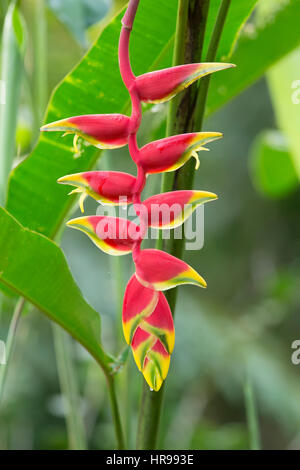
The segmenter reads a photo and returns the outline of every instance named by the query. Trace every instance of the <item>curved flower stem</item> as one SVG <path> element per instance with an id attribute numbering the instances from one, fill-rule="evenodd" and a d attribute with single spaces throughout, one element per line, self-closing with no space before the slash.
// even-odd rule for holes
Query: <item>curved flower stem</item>
<path id="1" fill-rule="evenodd" d="M 122 27 L 119 44 L 119 63 L 122 79 L 130 95 L 132 106 L 132 110 L 130 126 L 130 134 L 128 143 L 130 156 L 136 164 L 137 168 L 137 181 L 134 190 L 133 202 L 138 218 L 140 215 L 139 207 L 141 203 L 141 195 L 145 182 L 146 177 L 143 168 L 139 165 L 140 151 L 137 142 L 137 133 L 141 123 L 142 113 L 141 101 L 136 86 L 136 78 L 132 70 L 130 61 L 129 48 L 130 35 L 132 30 L 133 24 L 139 3 L 140 0 L 130 0 L 128 7 L 122 21 Z M 133 259 L 135 263 L 140 253 L 140 248 L 146 229 L 145 221 L 140 217 L 140 237 L 136 242 L 133 251 Z"/>
<path id="2" fill-rule="evenodd" d="M 167 127 L 169 135 L 179 132 L 201 131 L 210 81 L 205 78 L 201 81 L 198 90 L 195 86 L 186 91 L 175 109 L 170 109 Z M 185 30 L 184 25 L 177 25 L 177 33 L 182 35 L 181 40 L 185 44 L 184 59 L 192 62 L 201 60 L 205 29 L 210 0 L 203 0 L 200 5 L 193 0 L 186 1 L 179 2 L 178 23 L 187 18 L 187 29 Z M 164 390 L 164 385 L 158 393 L 152 394 L 145 386 L 141 404 L 137 445 L 139 449 L 155 449 L 156 447 Z M 195 170 L 193 162 L 188 162 L 184 167 L 176 172 L 175 176 L 163 175 L 161 192 L 173 190 L 192 189 Z M 223 0 L 217 18 L 207 54 L 206 61 L 214 61 L 222 34 L 231 0 Z M 171 239 L 166 242 L 166 249 L 173 255 L 181 258 L 183 253 L 184 239 Z M 173 289 L 166 294 L 171 309 L 174 315 L 177 297 L 177 289 Z M 177 49 L 174 54 L 174 60 L 182 59 L 182 51 L 177 40 Z M 195 8 L 194 14 L 186 16 L 186 10 L 179 10 L 187 7 L 187 3 L 189 8 Z M 200 18 L 195 22 L 195 12 L 200 13 Z M 199 40 L 199 24 L 201 24 L 201 32 Z M 158 247 L 161 248 L 162 242 L 158 240 Z M 197 116 L 194 115 L 197 108 Z M 185 40 L 188 35 L 189 41 Z"/>
<path id="3" fill-rule="evenodd" d="M 6 345 L 6 364 L 0 367 L 0 404 L 3 397 L 4 390 L 8 369 L 11 359 L 15 343 L 16 333 L 19 323 L 25 304 L 25 299 L 21 298 L 17 303 L 15 309 L 10 325 L 7 338 Z"/>

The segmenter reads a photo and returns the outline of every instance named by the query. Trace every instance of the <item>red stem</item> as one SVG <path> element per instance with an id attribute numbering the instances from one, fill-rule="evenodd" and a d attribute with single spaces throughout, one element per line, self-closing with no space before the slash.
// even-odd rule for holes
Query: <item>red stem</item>
<path id="1" fill-rule="evenodd" d="M 139 3 L 140 0 L 130 0 L 125 14 L 122 20 L 122 23 L 123 27 L 131 31 Z"/>
<path id="2" fill-rule="evenodd" d="M 130 121 L 130 133 L 128 145 L 130 154 L 137 167 L 137 178 L 134 190 L 133 202 L 136 213 L 140 220 L 140 237 L 135 243 L 133 251 L 133 259 L 135 263 L 139 255 L 142 242 L 147 230 L 147 218 L 140 215 L 143 214 L 141 206 L 143 204 L 141 200 L 141 194 L 145 185 L 146 179 L 145 173 L 140 163 L 140 150 L 137 143 L 137 133 L 141 123 L 142 115 L 142 111 L 141 102 L 136 85 L 136 78 L 132 70 L 130 61 L 129 46 L 130 36 L 138 6 L 140 0 L 130 0 L 128 7 L 122 21 L 122 28 L 119 43 L 119 66 L 122 79 L 130 95 L 132 106 L 132 111 Z"/>

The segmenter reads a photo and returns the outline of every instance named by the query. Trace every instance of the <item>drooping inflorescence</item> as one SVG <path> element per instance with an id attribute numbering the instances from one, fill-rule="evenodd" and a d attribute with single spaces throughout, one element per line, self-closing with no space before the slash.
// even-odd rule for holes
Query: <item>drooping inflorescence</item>
<path id="1" fill-rule="evenodd" d="M 217 195 L 204 191 L 175 191 L 153 196 L 145 201 L 140 200 L 147 176 L 151 174 L 173 171 L 181 167 L 193 156 L 196 160 L 196 169 L 199 165 L 198 152 L 206 149 L 205 144 L 221 137 L 219 132 L 196 132 L 174 136 L 150 143 L 142 148 L 138 148 L 137 135 L 142 117 L 142 102 L 160 103 L 167 101 L 200 78 L 210 73 L 232 67 L 233 64 L 213 63 L 188 64 L 149 73 L 136 77 L 132 71 L 129 54 L 129 40 L 139 0 L 130 0 L 127 10 L 123 19 L 119 45 L 119 62 L 122 79 L 130 95 L 132 106 L 131 117 L 119 114 L 87 115 L 73 117 L 45 125 L 42 131 L 62 131 L 75 134 L 74 147 L 79 136 L 101 149 L 111 149 L 128 145 L 130 154 L 137 167 L 137 176 L 115 171 L 93 171 L 64 176 L 57 182 L 75 186 L 75 192 L 81 193 L 80 205 L 83 212 L 83 199 L 88 195 L 104 204 L 117 205 L 132 204 L 139 219 L 139 225 L 125 219 L 105 216 L 90 216 L 77 218 L 69 221 L 68 225 L 86 233 L 99 248 L 110 255 L 124 255 L 131 252 L 136 270 L 125 290 L 123 309 L 123 329 L 126 342 L 131 345 L 135 361 L 151 389 L 158 391 L 167 375 L 175 340 L 173 317 L 163 291 L 181 284 L 192 284 L 206 288 L 206 281 L 189 265 L 165 252 L 153 249 L 141 249 L 141 245 L 149 226 L 161 229 L 178 227 L 200 204 L 216 199 Z M 161 207 L 169 209 L 168 217 L 164 218 Z"/>

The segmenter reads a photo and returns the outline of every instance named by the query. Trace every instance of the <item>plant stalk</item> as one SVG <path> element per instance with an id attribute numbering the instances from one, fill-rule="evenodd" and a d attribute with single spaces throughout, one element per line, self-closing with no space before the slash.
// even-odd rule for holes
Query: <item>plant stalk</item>
<path id="1" fill-rule="evenodd" d="M 11 170 L 15 153 L 15 138 L 22 77 L 24 49 L 24 27 L 22 18 L 17 6 L 13 1 L 9 7 L 5 18 L 3 30 L 2 41 L 1 76 L 1 99 L 4 98 L 5 102 L 0 104 L 0 204 L 4 206 L 8 176 Z"/>
<path id="2" fill-rule="evenodd" d="M 45 111 L 47 99 L 47 26 L 45 6 L 45 0 L 34 0 L 33 5 L 33 17 L 34 21 L 33 36 L 34 71 L 33 78 L 33 98 L 36 123 L 36 129 L 38 133 L 43 117 Z"/>
<path id="3" fill-rule="evenodd" d="M 258 420 L 258 416 L 255 397 L 253 385 L 249 376 L 245 379 L 244 389 L 245 405 L 247 420 L 248 428 L 249 442 L 250 450 L 261 450 L 261 443 L 259 427 Z"/>
<path id="4" fill-rule="evenodd" d="M 122 450 L 126 449 L 124 436 L 122 426 L 119 408 L 116 395 L 115 384 L 115 380 L 113 376 L 106 374 L 107 383 L 108 387 L 109 395 L 111 406 L 112 414 L 114 425 L 117 442 L 118 446 L 117 447 L 118 450 Z"/>
<path id="5" fill-rule="evenodd" d="M 25 299 L 22 298 L 17 302 L 9 328 L 6 344 L 6 364 L 0 367 L 0 405 L 3 398 L 6 380 L 7 374 L 15 344 L 16 337 L 16 333 L 19 323 L 25 304 Z"/>
<path id="6" fill-rule="evenodd" d="M 167 129 L 167 135 L 196 131 L 200 131 L 202 127 L 210 81 L 205 76 L 200 82 L 199 88 L 193 84 L 176 102 L 175 108 L 170 107 L 168 116 Z M 184 62 L 200 62 L 202 54 L 206 24 L 209 7 L 209 0 L 199 2 L 192 0 L 185 2 L 179 2 L 178 23 L 186 18 L 187 26 L 177 24 L 176 36 L 185 30 L 185 36 L 181 37 L 181 47 L 184 47 Z M 138 449 L 156 449 L 164 391 L 164 385 L 159 392 L 154 394 L 144 387 L 143 395 L 140 412 L 138 436 Z M 175 190 L 192 189 L 195 170 L 194 163 L 190 161 L 182 168 L 175 173 L 163 174 L 161 192 Z M 206 62 L 214 62 L 225 23 L 231 0 L 223 0 L 220 7 L 206 57 Z M 162 248 L 178 258 L 182 258 L 184 247 L 184 238 L 177 240 L 172 237 L 163 244 L 161 238 L 158 242 L 157 247 Z M 177 297 L 177 288 L 167 292 L 167 299 L 174 316 Z M 179 46 L 179 39 L 176 43 L 178 49 L 174 51 L 174 60 L 182 60 L 183 52 Z M 184 4 L 188 4 L 188 16 L 182 14 L 181 8 L 184 8 Z M 173 65 L 179 65 L 176 61 Z"/>
<path id="7" fill-rule="evenodd" d="M 231 0 L 223 0 L 222 2 L 214 28 L 206 57 L 206 62 L 211 62 L 215 61 L 217 53 L 223 30 L 226 20 L 231 3 Z M 200 81 L 198 97 L 197 98 L 196 106 L 194 110 L 195 115 L 194 120 L 195 129 L 202 129 L 205 113 L 206 103 L 208 94 L 211 77 L 209 74 Z"/>
<path id="8" fill-rule="evenodd" d="M 204 0 L 200 3 L 194 0 L 179 0 L 177 18 L 173 59 L 173 66 L 179 65 L 185 63 L 199 62 L 201 58 L 204 40 L 206 24 L 209 6 L 209 0 Z M 157 444 L 159 427 L 165 387 L 164 383 L 159 392 L 154 393 L 150 391 L 146 384 L 143 384 L 143 388 L 138 427 L 137 444 L 137 449 L 155 449 Z M 169 107 L 167 121 L 167 136 L 177 134 L 186 131 L 188 117 L 190 108 L 195 101 L 197 90 L 196 85 L 194 85 L 170 102 Z M 175 177 L 173 172 L 163 174 L 161 192 L 166 192 L 171 190 L 174 184 Z M 175 302 L 175 297 L 171 298 L 167 295 L 171 310 L 174 316 Z M 163 242 L 161 234 L 156 246 L 159 250 L 163 248 Z"/>
<path id="9" fill-rule="evenodd" d="M 1 86 L 0 101 L 4 98 L 4 102 L 0 102 L 0 204 L 4 206 L 5 200 L 8 177 L 12 167 L 15 153 L 15 138 L 22 77 L 25 46 L 24 36 L 25 32 L 23 21 L 19 11 L 17 2 L 11 2 L 5 16 L 2 39 L 1 74 Z M 10 324 L 6 347 L 6 354 L 7 360 L 5 365 L 0 368 L 0 403 L 2 398 L 11 355 L 15 341 L 16 332 L 21 314 L 25 303 L 25 299 L 20 299 L 18 302 Z M 0 316 L 3 305 L 3 293 L 0 291 Z"/>
<path id="10" fill-rule="evenodd" d="M 65 409 L 67 427 L 69 440 L 69 446 L 70 450 L 85 450 L 87 446 L 86 445 L 85 430 L 84 430 L 82 413 L 80 409 L 80 403 L 78 389 L 72 356 L 72 347 L 71 338 L 64 332 L 60 326 L 53 324 L 53 333 L 56 357 L 60 386 L 62 394 L 66 403 L 66 411 Z"/>

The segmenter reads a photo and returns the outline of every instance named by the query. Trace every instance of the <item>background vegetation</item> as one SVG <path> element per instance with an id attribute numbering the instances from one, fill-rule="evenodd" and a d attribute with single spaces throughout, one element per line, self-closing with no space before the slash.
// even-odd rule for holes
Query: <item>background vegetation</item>
<path id="1" fill-rule="evenodd" d="M 292 103 L 293 83 L 300 79 L 299 58 L 300 37 L 294 26 L 300 7 L 299 0 L 277 2 L 279 10 L 267 0 L 261 0 L 246 23 L 230 60 L 238 65 L 236 71 L 225 72 L 212 80 L 205 129 L 222 131 L 225 135 L 223 141 L 212 145 L 210 154 L 201 155 L 201 167 L 196 176 L 195 187 L 216 192 L 220 199 L 205 209 L 205 244 L 203 250 L 186 252 L 185 259 L 205 275 L 209 288 L 204 292 L 187 286 L 180 290 L 176 318 L 176 346 L 167 383 L 165 405 L 160 436 L 160 448 L 246 449 L 250 447 L 245 408 L 245 384 L 250 376 L 256 397 L 262 448 L 300 448 L 300 367 L 291 363 L 291 343 L 300 337 L 299 305 L 300 301 L 299 177 L 300 173 L 299 136 L 299 105 Z M 119 320 L 120 304 L 125 284 L 133 271 L 128 259 L 111 260 L 91 245 L 88 239 L 71 230 L 61 231 L 57 223 L 70 211 L 70 201 L 66 202 L 66 191 L 55 187 L 55 178 L 80 167 L 83 157 L 92 165 L 97 156 L 89 147 L 77 161 L 69 162 L 72 140 L 57 136 L 45 155 L 46 142 L 41 140 L 33 154 L 12 173 L 8 189 L 7 208 L 24 226 L 59 240 L 74 279 L 93 310 L 87 304 L 82 307 L 86 315 L 101 312 L 103 346 L 116 355 L 124 346 Z M 4 449 L 63 449 L 69 446 L 65 417 L 70 411 L 60 386 L 50 321 L 35 307 L 26 305 L 21 319 L 0 408 L 0 447 Z M 36 143 L 40 118 L 53 89 L 82 58 L 89 46 L 124 3 L 102 0 L 96 13 L 87 8 L 85 14 L 64 2 L 49 0 L 45 12 L 45 37 L 36 10 L 38 1 L 20 1 L 20 9 L 26 20 L 24 72 L 20 89 L 16 138 L 17 164 L 28 156 Z M 80 112 L 102 112 L 127 111 L 126 92 L 121 85 L 116 66 L 116 44 L 113 39 L 120 23 L 116 20 L 104 31 L 99 49 L 92 49 L 86 62 L 58 88 L 49 109 L 49 116 L 65 117 Z M 115 445 L 104 375 L 84 348 L 72 340 L 71 347 L 80 396 L 80 409 L 84 418 L 84 434 L 89 448 L 110 449 Z M 162 46 L 174 30 L 176 6 L 170 8 L 169 22 L 153 44 L 150 35 L 164 24 L 164 1 L 160 17 L 146 24 L 137 17 L 136 45 L 143 31 L 148 47 L 133 46 L 133 59 L 137 73 L 147 70 L 161 47 L 161 65 L 170 61 Z M 130 436 L 129 446 L 134 447 L 139 398 L 143 380 L 129 355 L 125 370 L 117 379 L 123 421 Z M 164 136 L 166 107 L 148 108 L 140 137 L 141 142 Z M 16 299 L 10 290 L 14 283 L 14 273 L 8 273 L 3 286 L 0 338 L 5 340 Z M 103 153 L 96 165 L 100 168 L 133 171 L 126 149 Z M 51 269 L 60 276 L 64 269 L 63 260 L 47 245 L 49 258 L 58 260 Z M 48 274 L 46 257 L 39 274 L 36 264 L 23 277 Z M 28 298 L 36 297 L 23 280 L 16 290 Z M 153 177 L 146 188 L 152 193 L 159 192 L 160 178 Z M 17 268 L 20 264 L 21 252 L 10 252 L 10 262 Z M 97 204 L 89 199 L 86 204 L 86 213 L 96 213 Z M 93 61 L 99 52 L 106 62 L 93 68 Z M 40 292 L 34 304 L 40 306 L 47 296 Z M 1 2 L 1 26 L 6 12 L 6 2 Z M 68 285 L 71 298 L 76 287 L 70 277 Z M 79 79 L 78 94 L 74 94 L 74 77 Z M 91 89 L 97 92 L 94 102 L 89 97 Z M 4 259 L 3 245 L 0 240 L 0 258 Z M 74 216 L 80 213 L 75 205 Z"/>

